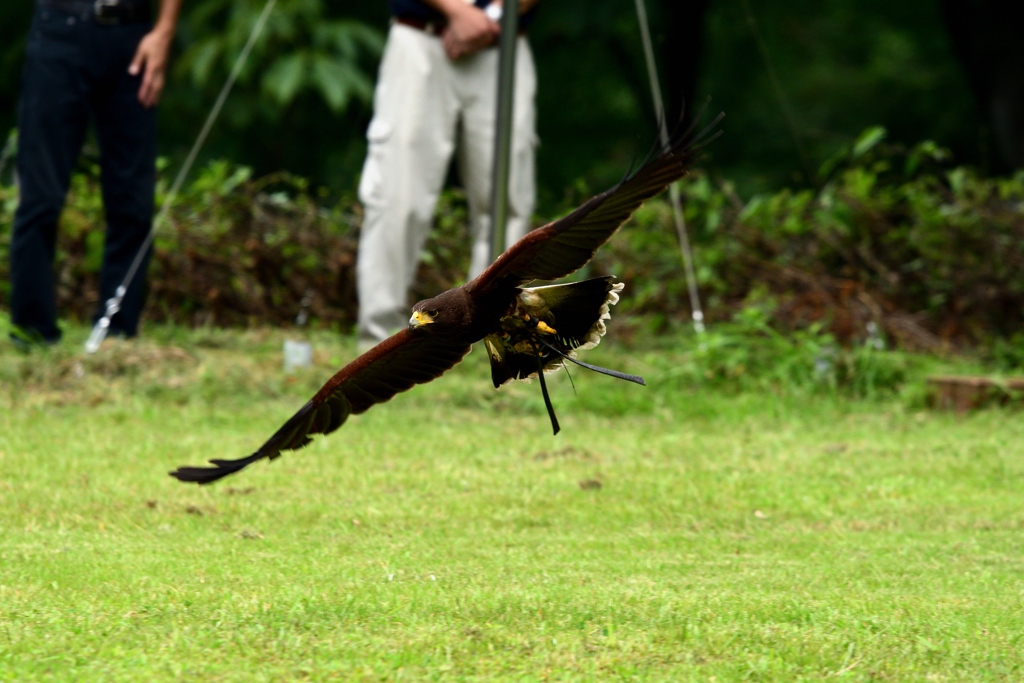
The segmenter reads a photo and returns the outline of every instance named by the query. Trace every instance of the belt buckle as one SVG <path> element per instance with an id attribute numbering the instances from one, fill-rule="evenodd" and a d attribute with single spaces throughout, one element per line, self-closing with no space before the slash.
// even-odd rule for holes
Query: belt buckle
<path id="1" fill-rule="evenodd" d="M 120 0 L 95 0 L 93 5 L 95 20 L 100 24 L 116 24 L 120 22 L 120 17 L 116 10 L 120 5 Z"/>

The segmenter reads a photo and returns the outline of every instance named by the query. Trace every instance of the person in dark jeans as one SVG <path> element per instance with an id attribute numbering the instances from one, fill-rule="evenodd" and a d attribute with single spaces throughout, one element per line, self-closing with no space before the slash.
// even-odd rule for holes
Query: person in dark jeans
<path id="1" fill-rule="evenodd" d="M 174 35 L 181 0 L 160 0 L 157 20 L 153 25 L 149 0 L 38 0 L 28 39 L 19 106 L 17 163 L 20 197 L 13 228 L 10 253 L 12 339 L 20 345 L 57 342 L 62 335 L 57 320 L 54 261 L 58 221 L 90 118 L 94 119 L 100 152 L 102 194 L 107 219 L 97 320 L 107 299 L 114 295 L 150 229 L 153 214 L 156 148 L 155 107 L 162 91 L 169 48 Z M 129 287 L 119 313 L 113 317 L 110 334 L 135 337 L 144 298 L 145 262 Z"/>

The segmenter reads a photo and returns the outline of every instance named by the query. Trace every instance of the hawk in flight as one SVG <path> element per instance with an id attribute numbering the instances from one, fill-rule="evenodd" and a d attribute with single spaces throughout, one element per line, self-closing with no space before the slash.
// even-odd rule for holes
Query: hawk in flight
<path id="1" fill-rule="evenodd" d="M 236 460 L 210 460 L 211 467 L 181 467 L 169 474 L 182 481 L 208 484 L 264 458 L 275 459 L 284 451 L 298 449 L 310 443 L 313 434 L 329 434 L 342 425 L 351 414 L 359 414 L 414 386 L 435 380 L 462 360 L 475 342 L 483 341 L 490 358 L 494 387 L 510 381 L 538 377 L 555 434 L 559 429 L 544 380 L 544 372 L 561 368 L 566 360 L 599 372 L 642 384 L 644 379 L 576 361 L 576 351 L 594 347 L 604 334 L 610 306 L 616 303 L 623 285 L 606 276 L 569 284 L 526 287 L 531 281 L 557 280 L 582 268 L 644 201 L 649 200 L 685 174 L 702 148 L 721 133 L 710 134 L 724 115 L 719 114 L 711 124 L 693 136 L 694 124 L 655 152 L 611 189 L 590 199 L 565 217 L 533 230 L 510 247 L 474 280 L 414 305 L 408 326 L 349 363 L 326 382 L 322 388 L 252 455 Z"/>

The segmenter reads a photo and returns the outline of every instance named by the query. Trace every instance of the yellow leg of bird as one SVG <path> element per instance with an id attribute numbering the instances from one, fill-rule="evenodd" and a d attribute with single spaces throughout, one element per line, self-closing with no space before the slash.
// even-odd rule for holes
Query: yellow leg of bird
<path id="1" fill-rule="evenodd" d="M 556 330 L 551 327 L 542 321 L 538 320 L 536 327 L 537 331 L 549 335 L 556 334 Z"/>
<path id="2" fill-rule="evenodd" d="M 543 334 L 547 335 L 551 335 L 555 334 L 555 329 L 543 321 L 537 321 L 537 331 Z"/>

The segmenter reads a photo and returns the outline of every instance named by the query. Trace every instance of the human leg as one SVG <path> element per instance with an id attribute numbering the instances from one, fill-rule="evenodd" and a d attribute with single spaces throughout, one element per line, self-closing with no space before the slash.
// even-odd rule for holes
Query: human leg
<path id="1" fill-rule="evenodd" d="M 470 277 L 475 277 L 493 261 L 490 242 L 493 163 L 496 127 L 498 50 L 486 50 L 475 56 L 476 63 L 466 61 L 461 94 L 466 102 L 458 158 L 467 196 L 472 244 Z M 535 202 L 535 118 L 536 73 L 531 51 L 526 37 L 520 37 L 517 49 L 509 179 L 508 212 L 504 247 L 508 247 L 528 232 Z"/>
<path id="2" fill-rule="evenodd" d="M 454 133 L 457 111 L 446 74 L 447 64 L 439 38 L 397 23 L 390 30 L 374 97 L 374 116 L 367 133 L 369 147 L 358 192 L 365 210 L 357 261 L 357 281 L 360 306 L 358 321 L 361 343 L 380 341 L 408 323 L 408 290 L 415 276 L 420 253 L 431 226 L 435 206 L 454 146 Z"/>
<path id="3" fill-rule="evenodd" d="M 59 340 L 61 333 L 56 321 L 56 291 L 53 267 L 58 219 L 64 203 L 72 171 L 81 148 L 88 119 L 88 80 L 84 72 L 79 26 L 68 22 L 68 15 L 53 9 L 37 7 L 27 44 L 18 114 L 19 134 L 17 160 L 20 200 L 15 216 L 10 246 L 11 322 L 28 337 L 52 342 Z"/>
<path id="4" fill-rule="evenodd" d="M 101 153 L 101 182 L 107 223 L 100 283 L 100 302 L 94 320 L 102 316 L 108 299 L 114 296 L 137 257 L 141 259 L 121 303 L 120 311 L 112 317 L 110 332 L 128 337 L 136 336 L 145 296 L 145 279 L 151 249 L 139 252 L 152 227 L 155 182 L 156 138 L 155 109 L 143 107 L 137 98 L 142 75 L 131 76 L 127 70 L 135 48 L 145 31 L 145 26 L 124 26 L 97 26 L 94 36 L 106 42 L 109 55 L 102 81 L 103 87 L 96 90 L 92 101 Z"/>

